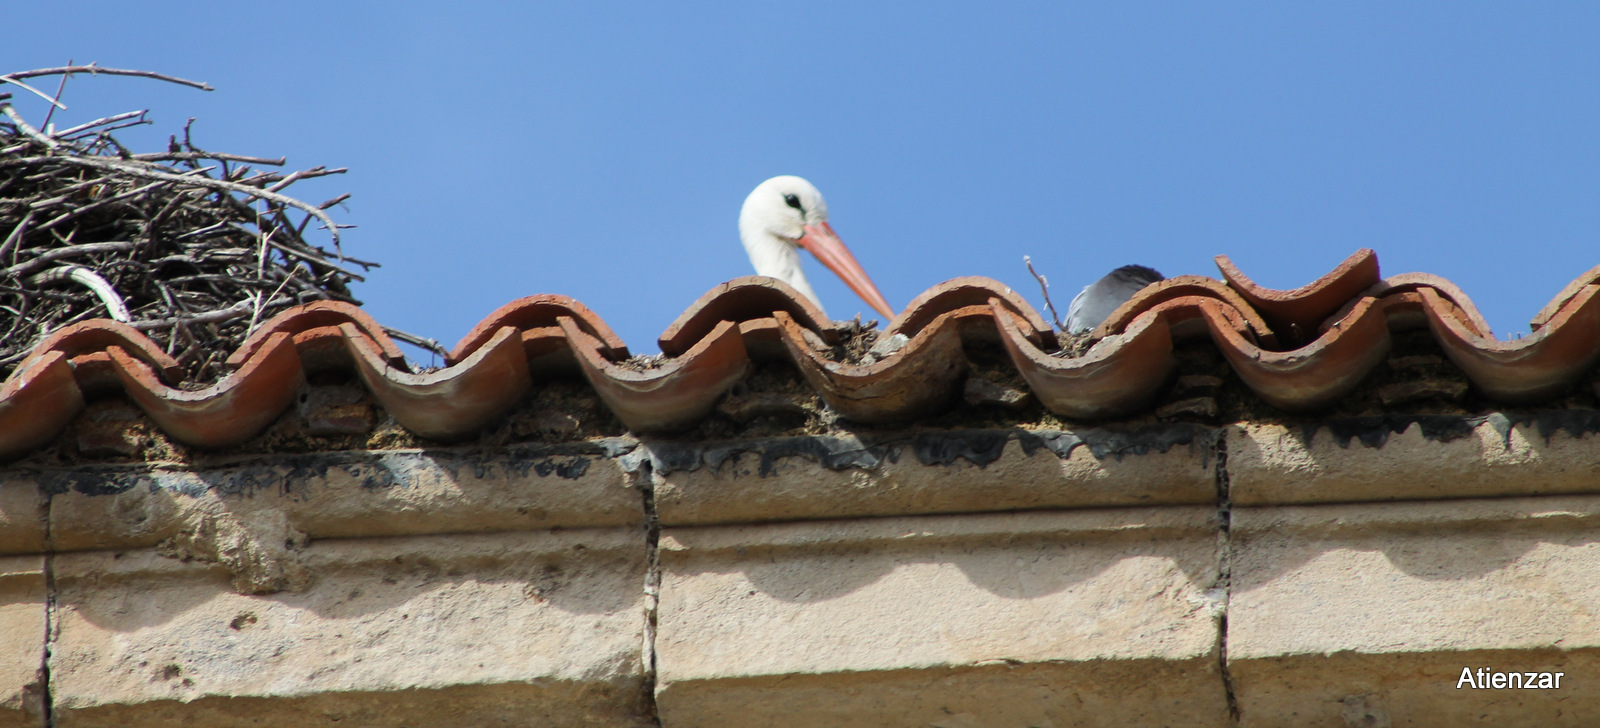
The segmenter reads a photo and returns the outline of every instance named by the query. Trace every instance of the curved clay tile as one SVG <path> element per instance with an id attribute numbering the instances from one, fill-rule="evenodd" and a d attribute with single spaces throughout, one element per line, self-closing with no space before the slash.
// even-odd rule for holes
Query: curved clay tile
<path id="1" fill-rule="evenodd" d="M 1250 320 L 1237 308 L 1207 296 L 1183 296 L 1159 303 L 1147 310 L 1146 314 L 1158 314 L 1169 328 L 1174 342 L 1203 338 L 1215 339 L 1214 330 L 1220 326 L 1235 331 L 1244 341 L 1254 341 L 1255 331 Z"/>
<path id="2" fill-rule="evenodd" d="M 917 332 L 902 348 L 885 359 L 868 365 L 858 365 L 836 362 L 818 352 L 805 336 L 807 331 L 785 312 L 777 312 L 775 316 L 783 334 L 783 340 L 802 375 L 833 409 L 848 419 L 866 423 L 878 423 L 906 419 L 939 411 L 949 406 L 960 393 L 958 384 L 967 367 L 956 317 L 981 312 L 975 307 L 965 307 L 941 315 Z"/>
<path id="3" fill-rule="evenodd" d="M 913 299 L 885 330 L 885 335 L 902 334 L 913 336 L 927 326 L 940 315 L 965 307 L 976 306 L 987 308 L 991 299 L 998 299 L 1024 321 L 1022 332 L 1038 346 L 1049 348 L 1057 346 L 1056 334 L 1047 321 L 1019 294 L 1010 287 L 991 278 L 976 276 L 954 278 L 928 289 Z"/>
<path id="4" fill-rule="evenodd" d="M 279 332 L 266 339 L 240 368 L 211 387 L 196 391 L 169 388 L 162 383 L 151 368 L 119 347 L 107 348 L 126 393 L 162 430 L 185 444 L 203 447 L 224 447 L 240 443 L 257 434 L 289 407 L 304 380 L 300 361 L 290 334 Z"/>
<path id="5" fill-rule="evenodd" d="M 769 328 L 757 322 L 772 319 L 774 312 L 784 311 L 807 327 L 820 333 L 830 344 L 837 342 L 837 334 L 824 314 L 814 303 L 780 280 L 764 276 L 744 276 L 717 286 L 703 295 L 670 324 L 658 340 L 661 352 L 669 356 L 681 355 L 714 330 L 721 321 L 730 321 L 737 324 L 754 323 L 749 327 L 740 326 L 753 336 Z M 770 330 L 776 332 L 775 324 Z"/>
<path id="6" fill-rule="evenodd" d="M 1600 285 L 1588 285 L 1583 287 L 1529 336 L 1510 342 L 1503 342 L 1475 335 L 1453 317 L 1444 314 L 1448 306 L 1437 291 L 1426 288 L 1419 291 L 1424 300 L 1432 333 L 1449 357 L 1479 389 L 1493 399 L 1510 403 L 1533 403 L 1566 392 L 1600 357 L 1600 342 L 1595 335 L 1600 329 Z"/>
<path id="7" fill-rule="evenodd" d="M 403 426 L 420 436 L 441 440 L 453 440 L 470 436 L 517 403 L 531 389 L 531 378 L 519 331 L 513 326 L 503 326 L 486 342 L 461 361 L 449 367 L 428 373 L 416 374 L 386 366 L 374 344 L 349 323 L 341 327 L 360 376 L 377 401 Z"/>
<path id="8" fill-rule="evenodd" d="M 1049 326 L 1017 293 L 987 278 L 959 278 L 923 292 L 884 332 L 911 335 L 905 346 L 875 364 L 855 365 L 831 360 L 824 351 L 842 331 L 785 285 L 752 277 L 714 288 L 669 328 L 662 345 L 682 355 L 638 367 L 615 360 L 627 350 L 597 315 L 566 296 L 531 296 L 501 307 L 463 339 L 449 368 L 421 375 L 404 370 L 393 343 L 364 311 L 344 303 L 316 302 L 284 312 L 228 357 L 236 371 L 215 386 L 196 392 L 173 388 L 182 370 L 146 336 L 124 324 L 99 319 L 69 326 L 41 342 L 0 389 L 0 457 L 13 457 L 55 438 L 95 391 L 121 388 L 173 437 L 190 445 L 224 448 L 260 432 L 289 405 L 307 370 L 322 366 L 353 367 L 379 403 L 409 430 L 432 439 L 468 438 L 521 399 L 537 376 L 577 368 L 622 422 L 640 434 L 672 432 L 696 425 L 747 371 L 755 351 L 792 360 L 813 389 L 844 417 L 870 423 L 902 420 L 941 410 L 954 402 L 967 364 L 962 341 L 999 339 L 1036 397 L 1055 414 L 1082 419 L 1126 416 L 1148 405 L 1174 370 L 1173 341 L 1208 334 L 1243 381 L 1268 403 L 1287 411 L 1311 411 L 1343 397 L 1386 355 L 1391 331 L 1425 323 L 1452 361 L 1491 399 L 1512 403 L 1535 402 L 1564 392 L 1600 359 L 1600 268 L 1583 275 L 1548 307 L 1533 335 L 1513 342 L 1496 342 L 1471 300 L 1449 281 L 1422 273 L 1369 283 L 1319 326 L 1310 324 L 1337 294 L 1376 274 L 1376 260 L 1365 250 L 1313 285 L 1293 292 L 1264 292 L 1233 271 L 1234 291 L 1213 280 L 1188 275 L 1148 287 L 1113 315 L 1106 335 L 1083 358 L 1059 358 L 1046 353 Z M 1272 311 L 1302 336 L 1322 334 L 1294 351 L 1272 351 Z"/>
<path id="9" fill-rule="evenodd" d="M 1212 300 L 1202 304 L 1213 321 L 1212 332 L 1218 347 L 1242 380 L 1261 398 L 1276 407 L 1291 412 L 1313 411 L 1333 403 L 1355 388 L 1366 374 L 1379 365 L 1387 354 L 1391 343 L 1385 314 L 1377 299 L 1365 295 L 1351 310 L 1312 342 L 1292 351 L 1274 352 L 1261 349 L 1248 341 L 1226 323 L 1226 316 Z"/>
<path id="10" fill-rule="evenodd" d="M 604 346 L 598 339 L 583 331 L 573 319 L 563 316 L 559 321 L 583 374 L 609 408 L 629 429 L 641 434 L 673 432 L 691 427 L 708 414 L 722 395 L 745 375 L 750 364 L 737 324 L 724 320 L 681 356 L 664 362 L 657 368 L 635 371 L 611 362 L 601 354 Z"/>
<path id="11" fill-rule="evenodd" d="M 27 368 L 30 359 L 55 351 L 60 352 L 70 359 L 103 351 L 112 346 L 122 347 L 155 369 L 165 381 L 174 383 L 183 380 L 182 366 L 142 332 L 126 324 L 109 319 L 95 319 L 65 326 L 36 344 L 31 354 L 19 364 L 17 372 Z"/>
<path id="12" fill-rule="evenodd" d="M 551 294 L 540 294 L 522 298 L 502 306 L 483 319 L 455 345 L 446 359 L 447 364 L 462 361 L 497 335 L 502 327 L 509 326 L 525 331 L 560 328 L 559 318 L 572 318 L 580 329 L 594 338 L 611 358 L 626 359 L 629 355 L 626 345 L 599 316 L 583 304 L 566 296 Z"/>
<path id="13" fill-rule="evenodd" d="M 1583 288 L 1593 284 L 1600 283 L 1600 266 L 1595 266 L 1573 280 L 1546 305 L 1531 321 L 1531 330 L 1537 331 L 1545 326 L 1566 303 L 1578 295 Z"/>
<path id="14" fill-rule="evenodd" d="M 1221 281 L 1199 275 L 1182 275 L 1156 282 L 1147 286 L 1110 314 L 1092 334 L 1097 339 L 1122 331 L 1130 322 L 1145 312 L 1172 300 L 1189 297 L 1216 298 L 1234 310 L 1247 323 L 1249 334 L 1262 346 L 1269 349 L 1276 348 L 1276 336 L 1268 324 L 1241 295 Z"/>
<path id="15" fill-rule="evenodd" d="M 239 369 L 270 336 L 281 332 L 296 335 L 315 329 L 352 324 L 379 347 L 384 358 L 394 367 L 405 368 L 403 354 L 378 323 L 364 310 L 352 304 L 336 301 L 317 301 L 290 308 L 271 318 L 241 344 L 225 361 L 230 369 Z"/>
<path id="16" fill-rule="evenodd" d="M 1423 273 L 1407 273 L 1385 279 L 1374 285 L 1364 295 L 1386 300 L 1391 330 L 1426 326 L 1421 297 L 1415 292 L 1425 287 L 1433 289 L 1439 293 L 1451 315 L 1478 336 L 1493 338 L 1489 325 L 1467 295 L 1453 283 L 1441 277 Z M 1349 312 L 1360 299 L 1355 299 L 1323 325 L 1324 330 L 1336 320 Z M 1397 318 L 1404 320 L 1397 329 Z M 1415 320 L 1411 321 L 1413 309 Z"/>
<path id="17" fill-rule="evenodd" d="M 47 350 L 30 357 L 0 388 L 0 460 L 11 459 L 52 441 L 84 406 L 84 399 L 66 355 L 59 351 Z"/>
<path id="18" fill-rule="evenodd" d="M 1002 341 L 1018 370 L 1043 405 L 1055 414 L 1078 419 L 1093 419 L 1117 416 L 1134 412 L 1146 406 L 1159 394 L 1161 386 L 1176 368 L 1177 363 L 1172 354 L 1172 340 L 1167 322 L 1158 312 L 1136 318 L 1123 332 L 1099 340 L 1083 357 L 1059 358 L 1042 351 L 1031 342 L 997 299 L 989 306 Z"/>
<path id="19" fill-rule="evenodd" d="M 1257 285 L 1236 268 L 1225 255 L 1216 256 L 1215 262 L 1228 284 L 1256 309 L 1278 336 L 1280 343 L 1289 344 L 1311 338 L 1325 320 L 1380 280 L 1377 256 L 1371 249 L 1360 249 L 1327 274 L 1312 283 L 1297 289 L 1285 291 L 1265 288 Z"/>

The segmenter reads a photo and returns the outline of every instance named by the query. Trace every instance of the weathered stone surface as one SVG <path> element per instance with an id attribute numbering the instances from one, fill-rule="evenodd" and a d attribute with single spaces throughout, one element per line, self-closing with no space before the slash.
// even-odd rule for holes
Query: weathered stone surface
<path id="1" fill-rule="evenodd" d="M 1600 642 L 1600 496 L 1556 497 L 1234 509 L 1233 518 L 1232 592 L 1229 604 L 1228 659 L 1243 726 L 1342 726 L 1366 714 L 1374 721 L 1350 725 L 1588 725 L 1600 711 Z M 1457 689 L 1462 668 L 1566 673 L 1560 690 Z"/>
<path id="2" fill-rule="evenodd" d="M 557 532 L 321 541 L 304 548 L 303 561 L 313 578 L 305 592 L 250 596 L 235 593 L 224 569 L 202 562 L 173 560 L 151 551 L 66 553 L 55 557 L 59 628 L 51 660 L 51 685 L 57 726 L 252 725 L 460 726 L 469 725 L 631 726 L 649 724 L 643 662 L 645 542 L 637 529 L 594 529 Z"/>
<path id="3" fill-rule="evenodd" d="M 4 471 L 0 471 L 0 554 L 28 554 L 39 553 L 45 550 L 46 536 L 46 500 L 37 486 L 31 482 L 14 478 Z"/>
<path id="4" fill-rule="evenodd" d="M 63 550 L 148 547 L 183 533 L 199 530 L 205 522 L 244 523 L 267 511 L 281 515 L 289 528 L 315 538 L 332 538 L 642 524 L 643 501 L 616 460 L 595 447 L 539 449 L 508 448 L 492 454 L 467 451 L 406 451 L 277 456 L 190 471 L 157 467 L 117 466 L 17 473 L 55 494 L 50 503 L 51 530 L 56 548 Z"/>
<path id="5" fill-rule="evenodd" d="M 1379 417 L 1319 424 L 1306 428 L 1269 424 L 1233 425 L 1227 431 L 1230 490 L 1234 504 L 1344 502 L 1600 492 L 1600 459 L 1595 456 L 1600 438 L 1590 432 L 1585 412 L 1533 414 L 1520 423 L 1499 414 L 1472 418 L 1449 416 Z"/>
<path id="6" fill-rule="evenodd" d="M 690 448 L 652 443 L 657 509 L 663 525 L 692 525 L 866 516 L 976 512 L 1088 506 L 1210 503 L 1217 500 L 1213 459 L 1216 430 L 1194 425 L 1171 425 L 1126 432 L 935 431 L 875 445 L 851 438 L 811 437 L 748 441 Z"/>
<path id="7" fill-rule="evenodd" d="M 664 726 L 1162 725 L 1181 715 L 1185 725 L 1226 725 L 1228 714 L 1217 650 L 1218 539 L 1213 508 L 1170 508 L 921 517 L 734 527 L 666 528 L 661 541 L 662 582 L 657 645 L 658 706 Z"/>
<path id="8" fill-rule="evenodd" d="M 43 668 L 47 622 L 47 588 L 43 556 L 0 556 L 0 727 L 17 727 L 42 728 L 45 724 L 43 705 Z"/>

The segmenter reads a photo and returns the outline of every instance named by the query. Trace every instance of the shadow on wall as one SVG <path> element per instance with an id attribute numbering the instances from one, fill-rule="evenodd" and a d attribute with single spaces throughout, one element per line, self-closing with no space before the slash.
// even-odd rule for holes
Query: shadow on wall
<path id="1" fill-rule="evenodd" d="M 1183 540 L 1134 535 L 1068 539 L 1041 534 L 988 535 L 984 537 L 941 537 L 935 532 L 930 539 L 872 542 L 842 546 L 806 547 L 805 551 L 770 549 L 768 558 L 743 558 L 737 568 L 718 568 L 727 561 L 715 557 L 691 559 L 671 569 L 679 573 L 741 573 L 754 588 L 781 602 L 806 603 L 837 599 L 873 585 L 898 569 L 921 566 L 958 568 L 971 584 L 1003 599 L 1027 600 L 1058 593 L 1102 576 L 1130 560 L 1154 559 L 1174 565 L 1190 583 L 1203 590 L 1216 585 L 1219 564 L 1212 540 L 1203 536 L 1198 549 L 1194 537 Z M 1164 590 L 1166 585 L 1151 584 L 1152 592 Z"/>

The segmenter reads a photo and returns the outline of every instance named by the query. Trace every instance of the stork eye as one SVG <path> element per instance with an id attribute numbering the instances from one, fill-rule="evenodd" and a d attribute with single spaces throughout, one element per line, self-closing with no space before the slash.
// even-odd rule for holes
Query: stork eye
<path id="1" fill-rule="evenodd" d="M 789 206 L 804 213 L 804 210 L 796 195 L 787 192 L 784 196 L 785 203 Z"/>

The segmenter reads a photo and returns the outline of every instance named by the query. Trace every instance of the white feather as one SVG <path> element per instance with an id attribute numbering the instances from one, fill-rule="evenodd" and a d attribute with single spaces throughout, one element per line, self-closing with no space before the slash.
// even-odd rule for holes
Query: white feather
<path id="1" fill-rule="evenodd" d="M 769 179 L 757 186 L 744 201 L 739 218 L 739 227 L 741 240 L 758 275 L 770 276 L 790 285 L 821 308 L 821 303 L 802 271 L 800 254 L 796 242 L 805 235 L 804 226 L 827 222 L 827 209 L 821 193 L 809 182 L 797 176 L 785 175 Z M 784 195 L 793 195 L 804 210 L 798 210 L 788 204 Z"/>

